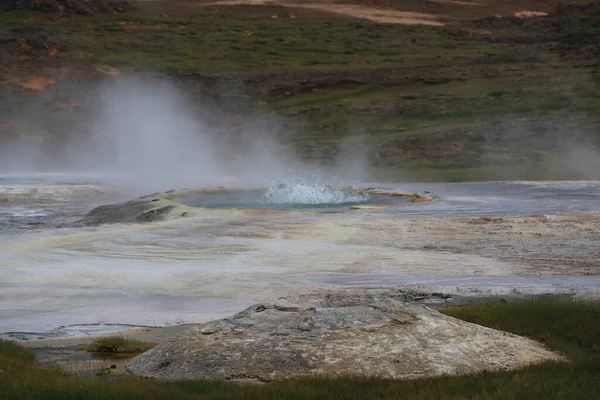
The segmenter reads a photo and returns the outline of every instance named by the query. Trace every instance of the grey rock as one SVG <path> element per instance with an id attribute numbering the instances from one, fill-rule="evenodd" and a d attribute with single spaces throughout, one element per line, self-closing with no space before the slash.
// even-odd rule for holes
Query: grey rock
<path id="1" fill-rule="evenodd" d="M 137 223 L 163 221 L 190 217 L 235 215 L 239 213 L 239 210 L 216 209 L 211 209 L 196 207 L 189 207 L 180 203 L 173 194 L 179 194 L 179 192 L 171 192 L 163 194 L 155 193 L 125 202 L 115 204 L 99 206 L 95 208 L 85 215 L 81 222 L 86 225 L 94 226 L 103 224 L 126 223 Z"/>
<path id="2" fill-rule="evenodd" d="M 174 212 L 177 207 L 168 200 L 161 198 L 153 198 L 150 196 L 147 196 L 125 202 L 116 204 L 99 206 L 91 211 L 83 218 L 83 222 L 87 225 L 97 225 L 107 223 L 122 223 L 147 222 L 163 220 L 169 217 L 169 214 Z"/>
<path id="3" fill-rule="evenodd" d="M 252 306 L 231 317 L 195 326 L 130 361 L 125 368 L 136 375 L 170 380 L 191 379 L 268 381 L 313 374 L 333 376 L 346 374 L 398 378 L 474 373 L 479 371 L 513 369 L 529 364 L 563 359 L 532 340 L 451 318 L 412 300 L 419 299 L 428 300 L 422 294 L 399 290 L 380 290 L 349 294 L 316 294 L 285 298 Z"/>

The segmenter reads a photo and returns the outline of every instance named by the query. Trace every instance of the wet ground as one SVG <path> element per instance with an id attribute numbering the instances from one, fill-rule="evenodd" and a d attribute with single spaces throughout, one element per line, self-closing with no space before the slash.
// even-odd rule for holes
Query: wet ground
<path id="1" fill-rule="evenodd" d="M 360 187 L 390 187 L 413 191 L 429 191 L 440 196 L 438 203 L 415 203 L 385 198 L 369 199 L 364 202 L 388 203 L 389 208 L 378 210 L 350 210 L 347 203 L 337 203 L 328 208 L 300 207 L 272 212 L 253 212 L 206 218 L 188 218 L 157 223 L 84 227 L 75 222 L 95 205 L 122 200 L 122 196 L 96 178 L 45 175 L 40 176 L 0 178 L 0 333 L 15 339 L 94 335 L 124 330 L 134 326 L 160 326 L 199 322 L 230 315 L 254 302 L 288 294 L 370 287 L 401 286 L 469 296 L 541 293 L 600 294 L 600 182 L 415 184 L 365 184 Z M 235 198 L 230 205 L 240 204 L 252 206 L 258 203 L 261 191 L 256 191 L 253 198 Z M 203 201 L 212 202 L 218 207 L 225 198 L 216 196 Z"/>

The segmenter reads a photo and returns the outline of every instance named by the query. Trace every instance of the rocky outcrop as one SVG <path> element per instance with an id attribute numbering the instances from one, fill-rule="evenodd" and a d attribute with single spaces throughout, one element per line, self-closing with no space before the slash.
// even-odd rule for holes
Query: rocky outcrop
<path id="1" fill-rule="evenodd" d="M 134 223 L 162 221 L 189 217 L 234 215 L 239 213 L 239 210 L 229 209 L 211 209 L 186 206 L 175 200 L 179 192 L 172 191 L 162 194 L 157 193 L 145 196 L 126 202 L 115 204 L 100 206 L 87 213 L 81 222 L 92 226 L 109 223 Z"/>
<path id="2" fill-rule="evenodd" d="M 132 374 L 169 380 L 190 379 L 269 381 L 310 374 L 332 376 L 349 374 L 393 378 L 404 378 L 473 373 L 485 370 L 505 370 L 550 360 L 562 360 L 559 356 L 532 340 L 458 320 L 415 302 L 415 293 L 396 290 L 362 292 L 351 294 L 318 294 L 278 299 L 274 302 L 257 304 L 231 317 L 193 327 L 130 361 L 126 367 Z"/>

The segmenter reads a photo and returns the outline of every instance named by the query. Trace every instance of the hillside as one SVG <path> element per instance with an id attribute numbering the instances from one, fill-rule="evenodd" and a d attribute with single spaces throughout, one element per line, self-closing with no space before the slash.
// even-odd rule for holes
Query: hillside
<path id="1" fill-rule="evenodd" d="M 305 160 L 329 165 L 347 147 L 363 154 L 376 178 L 438 180 L 599 178 L 600 114 L 600 3 L 583 1 L 564 5 L 551 1 L 430 1 L 406 0 L 326 2 L 294 1 L 148 1 L 130 2 L 106 0 L 14 0 L 4 2 L 0 20 L 0 142 L 4 149 L 17 144 L 42 146 L 53 161 L 60 160 L 65 141 L 86 141 L 88 122 L 99 114 L 94 92 L 102 83 L 132 74 L 145 79 L 164 79 L 185 92 L 197 116 L 217 135 L 226 135 L 229 139 L 266 129 Z"/>

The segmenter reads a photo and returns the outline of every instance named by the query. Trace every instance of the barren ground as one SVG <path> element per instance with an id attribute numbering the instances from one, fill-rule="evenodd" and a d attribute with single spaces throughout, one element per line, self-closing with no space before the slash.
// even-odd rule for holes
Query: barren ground
<path id="1" fill-rule="evenodd" d="M 212 3 L 206 3 L 206 5 L 261 5 L 280 6 L 294 8 L 303 8 L 323 12 L 328 12 L 368 20 L 379 23 L 390 23 L 405 24 L 409 25 L 416 24 L 439 26 L 444 25 L 436 20 L 436 16 L 430 14 L 406 11 L 363 5 L 345 4 L 322 2 L 295 2 L 285 1 L 251 0 L 243 1 L 233 0 L 225 0 Z"/>

